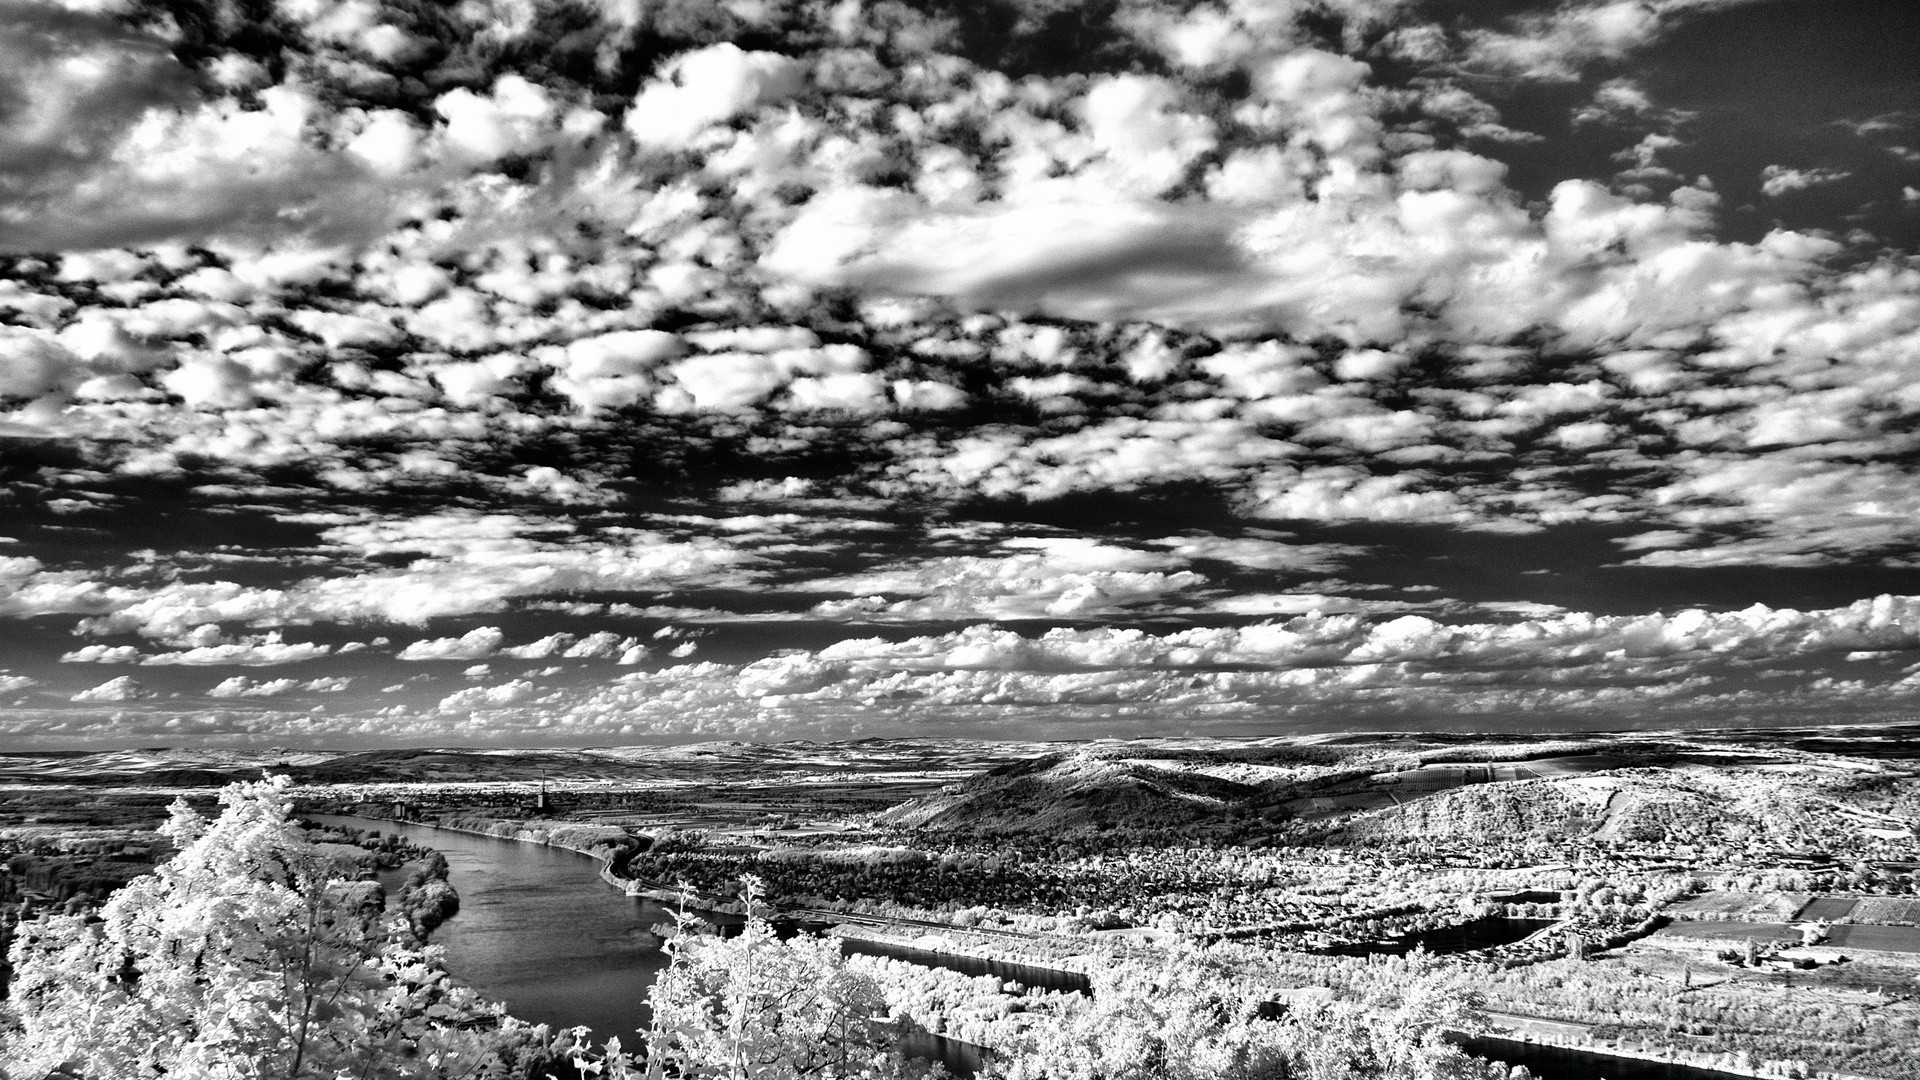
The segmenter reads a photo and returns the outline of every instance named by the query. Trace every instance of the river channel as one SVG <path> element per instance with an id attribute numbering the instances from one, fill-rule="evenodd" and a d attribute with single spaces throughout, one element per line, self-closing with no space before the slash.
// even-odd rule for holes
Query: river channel
<path id="1" fill-rule="evenodd" d="M 308 815 L 312 820 L 393 834 L 441 852 L 449 862 L 449 881 L 461 897 L 459 913 L 433 933 L 433 942 L 444 949 L 447 969 L 461 982 L 504 1004 L 513 1016 L 557 1029 L 590 1026 L 597 1042 L 618 1036 L 631 1046 L 633 1032 L 645 1022 L 645 994 L 666 961 L 650 931 L 672 919 L 669 911 L 656 901 L 625 896 L 599 879 L 597 861 L 567 850 L 418 825 L 331 815 Z"/>
<path id="2" fill-rule="evenodd" d="M 631 1034 L 645 1022 L 645 994 L 667 959 L 656 947 L 653 928 L 671 920 L 670 910 L 655 901 L 625 896 L 599 878 L 597 861 L 571 851 L 428 826 L 333 815 L 307 815 L 313 821 L 396 834 L 441 852 L 449 862 L 449 881 L 462 897 L 459 913 L 436 931 L 432 941 L 444 949 L 447 969 L 457 980 L 504 1004 L 514 1017 L 560 1029 L 586 1025 L 598 1042 L 617 1036 L 631 1045 Z M 1541 1080 L 1731 1080 L 1733 1074 L 1492 1039 L 1468 1042 L 1472 1051 L 1527 1066 Z M 1050 982 L 1037 971 L 884 946 L 864 946 L 857 949 L 935 966 L 959 966 L 971 973 L 992 973 L 1040 985 Z M 924 1035 L 911 1050 L 969 1072 L 980 1065 L 976 1048 Z M 1062 982 L 1056 989 L 1080 989 Z"/>

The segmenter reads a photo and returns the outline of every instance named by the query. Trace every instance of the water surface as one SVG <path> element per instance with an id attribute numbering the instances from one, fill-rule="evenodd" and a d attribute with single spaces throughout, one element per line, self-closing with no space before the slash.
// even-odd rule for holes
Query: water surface
<path id="1" fill-rule="evenodd" d="M 1461 1047 L 1475 1056 L 1502 1062 L 1510 1066 L 1525 1066 L 1534 1076 L 1543 1080 L 1732 1080 L 1737 1074 L 1668 1063 L 1607 1055 L 1510 1039 L 1483 1037 L 1458 1040 Z"/>
<path id="2" fill-rule="evenodd" d="M 1433 954 L 1453 954 L 1492 948 L 1520 941 L 1553 924 L 1556 920 L 1495 917 L 1487 917 L 1451 926 L 1415 932 L 1385 940 L 1332 945 L 1308 951 L 1324 955 L 1356 956 L 1383 955 L 1405 955 L 1418 948 Z"/>
<path id="3" fill-rule="evenodd" d="M 667 909 L 654 901 L 625 896 L 599 878 L 597 860 L 566 850 L 419 825 L 328 815 L 308 815 L 314 821 L 396 834 L 441 852 L 449 863 L 449 881 L 461 896 L 459 913 L 433 933 L 433 943 L 444 948 L 446 968 L 460 982 L 504 1003 L 513 1016 L 559 1029 L 583 1025 L 592 1028 L 596 1042 L 617 1036 L 631 1045 L 633 1032 L 645 1022 L 645 995 L 668 958 L 656 948 L 651 930 L 672 919 Z"/>

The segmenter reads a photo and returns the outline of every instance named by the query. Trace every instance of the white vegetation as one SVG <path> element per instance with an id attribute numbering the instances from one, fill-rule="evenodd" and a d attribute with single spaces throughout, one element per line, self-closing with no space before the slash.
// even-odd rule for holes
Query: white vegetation
<path id="1" fill-rule="evenodd" d="M 1483 1026 L 1475 998 L 1446 981 L 1420 976 L 1404 988 L 1399 1002 L 1294 1002 L 1281 1020 L 1260 1019 L 1258 990 L 1194 957 L 1174 957 L 1159 965 L 1123 967 L 1095 977 L 1092 997 L 1060 1019 L 1033 1026 L 1006 1045 L 994 1071 L 1005 1080 L 1459 1080 L 1505 1080 L 1506 1067 L 1472 1058 L 1444 1038 L 1447 1031 L 1475 1031 Z"/>
<path id="2" fill-rule="evenodd" d="M 224 812 L 209 823 L 178 802 L 162 833 L 179 849 L 175 858 L 120 890 L 93 916 L 51 916 L 23 927 L 11 954 L 14 976 L 0 1037 L 0 1080 L 127 1080 L 189 1077 L 228 1080 L 510 1080 L 544 1074 L 561 1052 L 583 1073 L 617 1080 L 902 1080 L 940 1071 L 902 1055 L 897 1045 L 929 1003 L 923 988 L 890 976 L 891 965 L 849 962 L 834 941 L 804 936 L 783 942 L 757 917 L 730 940 L 684 928 L 666 942 L 672 961 L 650 991 L 651 1020 L 634 1052 L 612 1042 L 596 1051 L 577 1028 L 567 1050 L 450 982 L 432 950 L 420 947 L 403 917 L 385 915 L 375 886 L 353 880 L 353 864 L 306 840 L 291 819 L 286 778 L 231 785 L 220 794 Z M 1476 1002 L 1450 985 L 1415 978 L 1388 999 L 1298 1004 L 1280 1021 L 1259 1016 L 1263 992 L 1194 956 L 1171 956 L 1154 965 L 1125 965 L 1097 976 L 1093 996 L 1041 995 L 1031 1023 L 1001 1028 L 989 1072 L 1005 1080 L 1484 1080 L 1497 1074 L 1443 1040 L 1444 1031 L 1477 1028 Z"/>
<path id="3" fill-rule="evenodd" d="M 1477 999 L 1450 982 L 1423 975 L 1412 978 L 1394 1000 L 1298 1002 L 1282 1020 L 1261 1018 L 1262 990 L 1193 955 L 1178 955 L 1157 964 L 1124 964 L 1096 975 L 1092 995 L 1038 995 L 1052 1010 L 995 1042 L 985 1075 L 995 1080 L 1505 1080 L 1506 1067 L 1471 1058 L 1445 1039 L 1447 1031 L 1475 1031 L 1483 1026 Z M 801 937 L 784 943 L 756 918 L 733 940 L 682 932 L 667 943 L 674 960 L 652 990 L 653 1021 L 638 1055 L 625 1054 L 617 1042 L 575 1060 L 586 1071 L 603 1070 L 609 1080 L 798 1080 L 802 1077 L 891 1079 L 926 1074 L 930 1067 L 901 1056 L 893 1046 L 908 1018 L 923 1021 L 931 1002 L 925 982 L 899 970 L 907 965 L 848 959 L 830 941 Z"/>
<path id="4" fill-rule="evenodd" d="M 782 943 L 763 920 L 754 919 L 733 939 L 683 931 L 665 943 L 673 958 L 650 992 L 652 1019 L 639 1054 L 623 1053 L 616 1039 L 585 1070 L 604 1069 L 610 1080 L 680 1078 L 684 1080 L 800 1080 L 804 1078 L 877 1080 L 924 1075 L 929 1066 L 903 1057 L 894 1047 L 906 1027 L 895 1018 L 878 981 L 848 965 L 834 940 L 804 937 Z"/>
<path id="5" fill-rule="evenodd" d="M 230 786 L 221 793 L 222 815 L 208 823 L 177 801 L 163 832 L 180 850 L 172 860 L 117 892 L 93 919 L 58 915 L 23 927 L 14 948 L 7 1031 L 0 1031 L 0 1074 L 8 1080 L 130 1080 L 160 1076 L 246 1080 L 363 1077 L 441 1079 L 520 1076 L 546 1033 L 505 1016 L 470 991 L 453 986 L 431 950 L 419 948 L 403 920 L 384 916 L 370 887 L 349 879 L 354 868 L 315 849 L 290 819 L 285 778 Z"/>

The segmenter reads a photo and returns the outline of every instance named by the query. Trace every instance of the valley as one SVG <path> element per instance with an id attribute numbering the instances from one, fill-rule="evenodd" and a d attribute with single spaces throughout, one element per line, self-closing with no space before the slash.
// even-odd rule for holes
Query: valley
<path id="1" fill-rule="evenodd" d="M 1920 1077 L 1910 1051 L 1920 1037 L 1920 728 L 1888 727 L 1570 735 L 1545 740 L 1400 733 L 1231 740 L 1166 739 L 1060 744 L 914 740 L 521 752 L 442 749 L 325 754 L 141 752 L 0 757 L 0 841 L 7 849 L 9 907 L 86 904 L 103 866 L 138 874 L 168 801 L 209 801 L 215 785 L 269 771 L 288 773 L 303 810 L 449 827 L 585 852 L 603 860 L 601 889 L 741 914 L 750 899 L 777 920 L 840 937 L 884 973 L 904 950 L 974 964 L 1021 964 L 1077 978 L 1145 957 L 1196 957 L 1266 989 L 1276 1006 L 1315 999 L 1390 1002 L 1416 978 L 1454 978 L 1485 1005 L 1491 1036 L 1757 1075 Z M 896 971 L 901 1007 L 927 1031 L 993 1047 L 1049 1013 L 1054 997 L 976 968 L 975 982 L 924 987 Z"/>

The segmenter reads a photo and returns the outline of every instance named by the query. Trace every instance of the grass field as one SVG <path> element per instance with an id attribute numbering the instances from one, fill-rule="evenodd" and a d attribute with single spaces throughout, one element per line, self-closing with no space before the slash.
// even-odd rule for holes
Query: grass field
<path id="1" fill-rule="evenodd" d="M 1799 942 L 1801 934 L 1786 924 L 1777 922 L 1725 921 L 1710 921 L 1704 922 L 1684 921 L 1675 923 L 1656 932 L 1652 937 L 1656 939 L 1676 939 L 1686 941 L 1741 942 L 1749 938 L 1762 943 L 1776 941 Z"/>
<path id="2" fill-rule="evenodd" d="M 1810 901 L 1793 917 L 1802 920 L 1822 920 L 1835 921 L 1843 919 L 1854 913 L 1855 908 L 1860 902 L 1860 898 L 1840 896 L 1821 896 Z"/>
<path id="3" fill-rule="evenodd" d="M 1747 892 L 1715 890 L 1675 904 L 1667 909 L 1667 913 L 1679 919 L 1707 917 L 1735 918 L 1756 922 L 1781 922 L 1793 918 L 1815 899 L 1807 893 Z"/>
<path id="4" fill-rule="evenodd" d="M 1855 949 L 1920 954 L 1920 927 L 1846 924 L 1832 927 L 1824 944 L 1836 948 Z"/>
<path id="5" fill-rule="evenodd" d="M 1850 913 L 1850 921 L 1859 924 L 1882 925 L 1912 925 L 1920 922 L 1920 899 L 1904 897 L 1861 897 Z"/>

